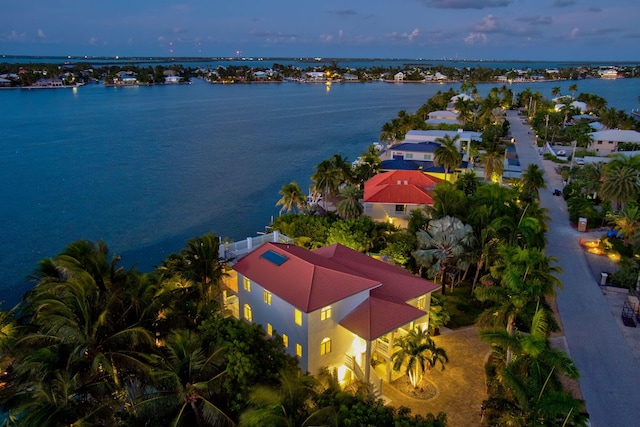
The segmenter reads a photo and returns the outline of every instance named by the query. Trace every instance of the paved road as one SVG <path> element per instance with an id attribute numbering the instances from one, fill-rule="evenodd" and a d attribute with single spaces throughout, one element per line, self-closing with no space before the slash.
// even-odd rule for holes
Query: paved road
<path id="1" fill-rule="evenodd" d="M 640 367 L 621 332 L 599 288 L 578 241 L 580 234 L 571 227 L 568 219 L 566 203 L 561 197 L 554 197 L 550 192 L 555 188 L 561 188 L 561 178 L 549 166 L 545 172 L 548 189 L 541 191 L 541 205 L 547 209 L 550 218 L 547 249 L 547 253 L 557 257 L 563 272 L 559 277 L 565 286 L 556 296 L 570 356 L 576 364 L 581 374 L 580 385 L 590 416 L 591 425 L 597 427 L 631 427 L 640 425 Z M 509 111 L 508 115 L 519 158 L 523 169 L 531 163 L 543 166 L 528 128 L 523 124 L 516 111 Z"/>

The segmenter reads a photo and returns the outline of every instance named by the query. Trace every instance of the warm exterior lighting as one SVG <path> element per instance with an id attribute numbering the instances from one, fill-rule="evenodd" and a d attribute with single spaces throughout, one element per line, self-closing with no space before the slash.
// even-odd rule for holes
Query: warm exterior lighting
<path id="1" fill-rule="evenodd" d="M 352 348 L 354 351 L 354 355 L 359 355 L 366 351 L 366 343 L 363 339 L 358 336 L 354 335 L 354 339 L 352 343 Z"/>
<path id="2" fill-rule="evenodd" d="M 338 381 L 342 384 L 344 384 L 346 378 L 347 368 L 346 366 L 342 365 L 337 368 L 337 375 Z"/>

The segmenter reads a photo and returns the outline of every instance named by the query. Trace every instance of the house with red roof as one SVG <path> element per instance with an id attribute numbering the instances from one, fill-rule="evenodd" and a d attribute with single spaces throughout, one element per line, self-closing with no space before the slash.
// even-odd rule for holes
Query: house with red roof
<path id="1" fill-rule="evenodd" d="M 380 379 L 371 368 L 371 359 L 385 364 L 388 382 L 392 371 L 391 356 L 394 340 L 415 327 L 427 327 L 431 293 L 441 286 L 412 274 L 400 267 L 392 265 L 338 244 L 320 248 L 312 251 L 291 244 L 279 243 L 266 243 L 239 259 L 232 267 L 237 275 L 237 289 L 238 317 L 248 322 L 261 324 L 268 335 L 280 334 L 289 354 L 299 357 L 301 370 L 317 374 L 324 368 L 336 370 L 341 381 L 361 380 L 372 384 L 375 392 L 381 392 Z"/>
<path id="2" fill-rule="evenodd" d="M 378 174 L 365 182 L 363 199 L 364 213 L 377 221 L 383 221 L 395 224 L 400 227 L 407 227 L 409 215 L 412 210 L 433 205 L 433 199 L 430 193 L 434 186 L 443 180 L 417 170 L 396 170 Z"/>

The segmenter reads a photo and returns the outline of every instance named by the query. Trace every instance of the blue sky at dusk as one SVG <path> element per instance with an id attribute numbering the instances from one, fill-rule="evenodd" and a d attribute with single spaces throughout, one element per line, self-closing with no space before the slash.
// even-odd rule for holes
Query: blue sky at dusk
<path id="1" fill-rule="evenodd" d="M 316 2 L 299 0 L 243 1 L 195 0 L 176 1 L 154 0 L 92 2 L 69 0 L 0 0 L 0 55 L 177 56 L 314 57 L 428 58 L 554 60 L 639 61 L 640 28 L 637 24 L 640 13 L 640 2 L 636 0 L 388 0 L 327 0 Z"/>

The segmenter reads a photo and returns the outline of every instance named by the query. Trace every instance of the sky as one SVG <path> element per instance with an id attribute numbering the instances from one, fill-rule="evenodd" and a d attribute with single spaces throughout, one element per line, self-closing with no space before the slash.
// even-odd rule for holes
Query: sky
<path id="1" fill-rule="evenodd" d="M 581 61 L 640 61 L 640 28 L 637 24 L 640 13 L 640 0 L 326 0 L 319 1 L 301 0 L 176 0 L 117 0 L 101 1 L 53 0 L 0 0 L 0 55 L 78 56 L 265 57 L 390 58 Z"/>

